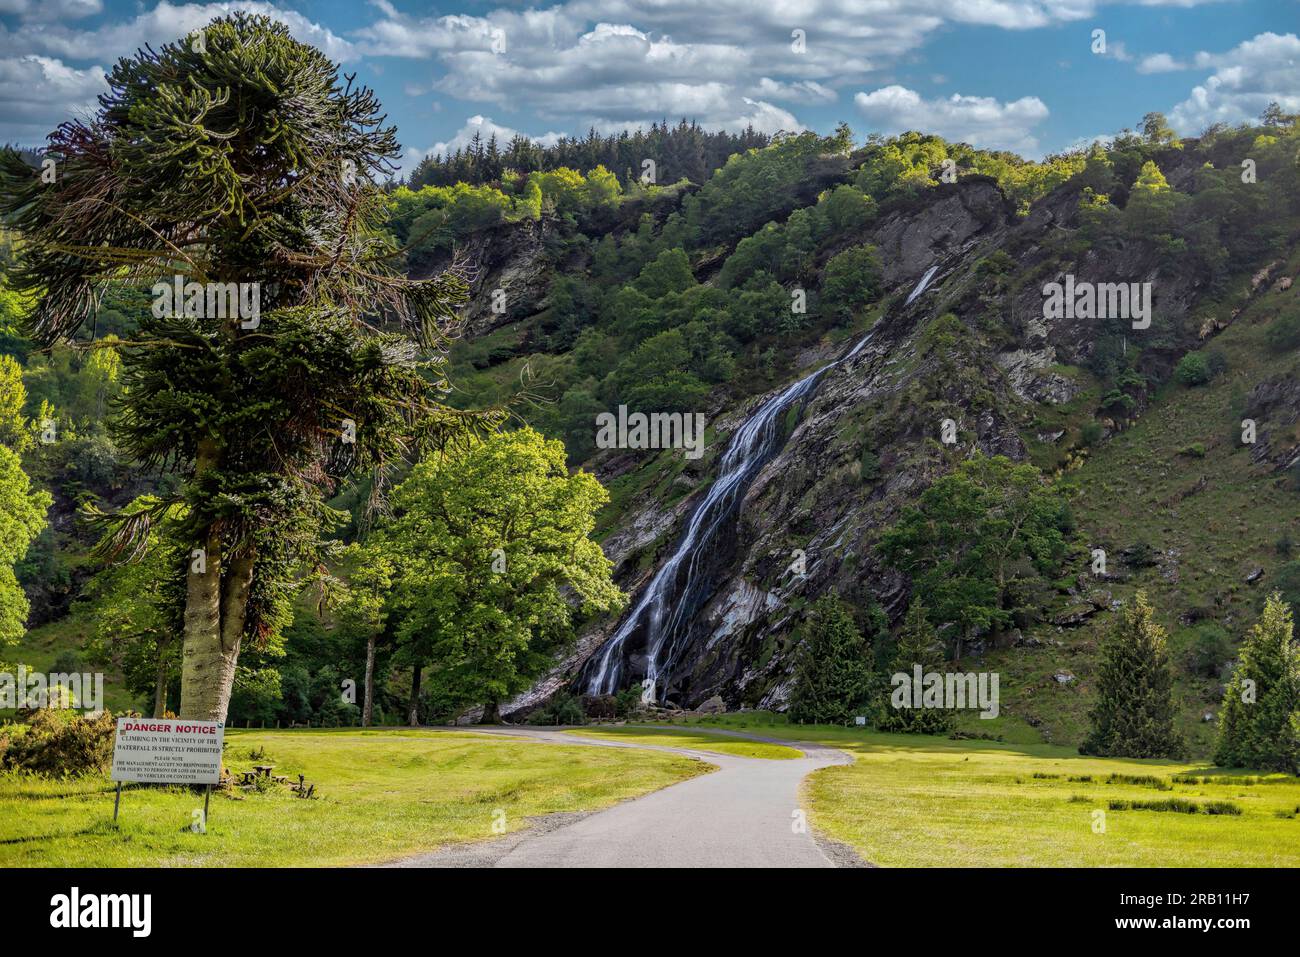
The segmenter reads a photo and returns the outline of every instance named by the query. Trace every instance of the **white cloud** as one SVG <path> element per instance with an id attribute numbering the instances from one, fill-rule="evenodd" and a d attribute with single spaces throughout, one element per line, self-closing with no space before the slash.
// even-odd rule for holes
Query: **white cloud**
<path id="1" fill-rule="evenodd" d="M 72 115 L 92 112 L 97 94 L 106 90 L 103 70 L 97 66 L 73 66 L 129 56 L 147 43 L 156 46 L 185 36 L 208 23 L 212 18 L 238 10 L 269 15 L 285 23 L 296 38 L 316 46 L 336 61 L 356 59 L 354 45 L 294 11 L 288 11 L 258 0 L 177 5 L 162 0 L 156 7 L 125 20 L 109 21 L 91 29 L 78 29 L 56 20 L 25 19 L 13 30 L 0 23 L 0 85 L 0 140 L 30 144 L 43 142 L 47 134 Z M 98 5 L 101 0 L 48 0 L 48 10 L 76 10 Z M 8 11 L 30 0 L 0 0 Z"/>
<path id="2" fill-rule="evenodd" d="M 756 4 L 751 0 L 654 0 L 572 0 L 542 9 L 497 8 L 480 15 L 419 16 L 399 12 L 386 0 L 373 0 L 380 16 L 353 37 L 363 55 L 430 59 L 442 68 L 434 88 L 451 97 L 513 109 L 529 109 L 543 119 L 579 120 L 603 128 L 608 124 L 642 125 L 656 119 L 685 116 L 712 127 L 734 127 L 752 122 L 774 129 L 800 128 L 796 117 L 780 105 L 832 103 L 838 99 L 837 88 L 864 82 L 872 73 L 914 51 L 947 21 L 1022 29 L 1082 19 L 1094 9 L 1091 0 L 797 0 L 793 3 Z M 798 50 L 791 40 L 794 30 L 802 30 L 807 46 Z"/>
<path id="3" fill-rule="evenodd" d="M 23 20 L 58 21 L 83 18 L 99 13 L 102 9 L 102 0 L 0 0 L 0 14 L 17 16 Z"/>
<path id="4" fill-rule="evenodd" d="M 1032 153 L 1038 150 L 1038 142 L 1031 129 L 1049 116 L 1049 109 L 1039 98 L 1031 96 L 1004 103 L 993 98 L 956 94 L 946 99 L 926 100 L 917 92 L 899 85 L 891 85 L 868 93 L 860 91 L 853 99 L 860 113 L 884 133 L 892 133 L 913 130 L 937 133 L 949 139 L 967 142 L 976 146 Z"/>
<path id="5" fill-rule="evenodd" d="M 811 80 L 791 82 L 782 82 L 763 76 L 753 90 L 754 95 L 774 99 L 805 103 L 830 103 L 838 100 L 838 95 L 833 89 Z"/>
<path id="6" fill-rule="evenodd" d="M 97 95 L 106 89 L 103 69 L 97 66 L 84 69 L 76 69 L 55 58 L 33 55 L 19 57 L 0 57 L 0 115 L 4 116 L 0 139 L 21 145 L 36 146 L 44 143 L 46 135 L 61 122 L 75 115 L 89 115 L 95 107 Z"/>
<path id="7" fill-rule="evenodd" d="M 1180 132 L 1189 135 L 1198 133 L 1213 123 L 1233 124 L 1257 118 L 1270 103 L 1276 100 L 1286 112 L 1300 112 L 1300 38 L 1291 33 L 1283 35 L 1268 32 L 1260 34 L 1225 53 L 1199 52 L 1194 61 L 1198 68 L 1212 68 L 1214 72 L 1192 90 L 1187 99 L 1178 104 L 1169 114 L 1170 123 Z"/>
<path id="8" fill-rule="evenodd" d="M 286 24 L 296 38 L 317 47 L 337 62 L 355 59 L 357 55 L 353 44 L 293 10 L 286 10 L 259 0 L 174 5 L 164 0 L 155 7 L 127 20 L 111 21 L 92 29 L 76 29 L 60 23 L 24 23 L 11 32 L 0 25 L 0 54 L 22 55 L 36 53 L 46 54 L 73 61 L 129 56 L 147 43 L 155 46 L 187 35 L 217 17 L 239 10 L 268 15 Z"/>
<path id="9" fill-rule="evenodd" d="M 1146 56 L 1139 62 L 1136 69 L 1139 74 L 1153 74 L 1180 71 L 1188 68 L 1187 64 L 1177 60 L 1169 54 L 1163 52 Z"/>

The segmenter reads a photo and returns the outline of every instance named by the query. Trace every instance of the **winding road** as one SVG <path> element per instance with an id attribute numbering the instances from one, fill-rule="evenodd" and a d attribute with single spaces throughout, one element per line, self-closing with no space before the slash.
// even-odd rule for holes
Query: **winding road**
<path id="1" fill-rule="evenodd" d="M 704 761 L 718 769 L 595 813 L 557 814 L 537 819 L 531 827 L 493 840 L 448 848 L 395 862 L 394 867 L 814 867 L 861 866 L 862 862 L 849 849 L 815 837 L 799 801 L 799 782 L 813 770 L 853 760 L 842 751 L 801 742 L 795 743 L 737 733 L 732 736 L 785 744 L 804 753 L 802 758 L 783 760 L 747 758 L 693 749 L 588 738 L 551 729 L 514 727 L 472 730 L 558 744 L 651 749 L 687 755 Z"/>

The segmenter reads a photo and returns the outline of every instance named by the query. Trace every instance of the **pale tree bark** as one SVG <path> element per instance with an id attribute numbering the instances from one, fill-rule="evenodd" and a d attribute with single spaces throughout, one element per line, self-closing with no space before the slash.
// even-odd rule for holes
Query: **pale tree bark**
<path id="1" fill-rule="evenodd" d="M 182 654 L 182 685 L 180 717 L 225 722 L 234 680 L 241 638 L 245 627 L 248 598 L 252 580 L 254 560 L 252 552 L 233 556 L 225 567 L 220 530 L 214 524 L 202 535 L 203 562 L 198 571 L 193 559 L 188 574 Z M 200 445 L 196 463 L 196 477 L 200 477 L 217 466 L 216 443 L 205 439 Z"/>
<path id="2" fill-rule="evenodd" d="M 220 701 L 219 691 L 223 666 L 221 651 L 221 564 L 220 537 L 215 528 L 209 528 L 202 541 L 203 557 L 202 570 L 197 570 L 194 559 L 188 572 L 182 655 L 182 684 L 180 716 L 193 719 L 224 720 L 226 704 Z"/>

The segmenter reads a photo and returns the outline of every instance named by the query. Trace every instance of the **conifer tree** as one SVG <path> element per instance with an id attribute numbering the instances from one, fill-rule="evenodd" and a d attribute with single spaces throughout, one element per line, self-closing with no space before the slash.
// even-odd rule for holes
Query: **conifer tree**
<path id="1" fill-rule="evenodd" d="M 1267 600 L 1261 618 L 1251 629 L 1241 650 L 1240 662 L 1227 687 L 1221 708 L 1216 763 L 1225 767 L 1242 767 L 1293 774 L 1300 773 L 1300 647 L 1293 642 L 1293 612 L 1276 591 Z"/>
<path id="2" fill-rule="evenodd" d="M 885 689 L 878 702 L 875 725 L 881 731 L 926 734 L 946 734 L 955 725 L 955 714 L 951 709 L 940 707 L 906 707 L 914 700 L 911 693 L 918 665 L 922 675 L 944 673 L 942 648 L 928 611 L 919 597 L 913 597 L 897 641 L 889 672 L 890 686 Z M 908 685 L 901 685 L 896 678 L 904 674 L 908 680 Z M 902 688 L 908 689 L 905 695 L 900 693 Z"/>
<path id="3" fill-rule="evenodd" d="M 1135 758 L 1180 757 L 1183 751 L 1183 742 L 1174 727 L 1175 710 L 1165 631 L 1155 620 L 1153 610 L 1144 592 L 1139 592 L 1123 610 L 1102 645 L 1102 656 L 1096 702 L 1090 714 L 1091 729 L 1079 750 L 1084 754 Z"/>
<path id="4" fill-rule="evenodd" d="M 857 628 L 849 611 L 838 598 L 828 595 L 818 600 L 813 606 L 795 668 L 795 676 L 789 704 L 789 715 L 795 722 L 842 723 L 850 719 L 869 692 L 871 673 L 871 648 Z"/>
<path id="5" fill-rule="evenodd" d="M 338 517 L 324 503 L 350 471 L 372 472 L 381 490 L 388 462 L 460 439 L 483 420 L 445 407 L 440 345 L 468 286 L 455 272 L 414 281 L 401 274 L 398 250 L 379 232 L 387 207 L 379 182 L 391 175 L 400 147 L 371 90 L 356 86 L 321 52 L 294 39 L 286 26 L 265 17 L 238 13 L 215 19 L 193 36 L 118 61 L 94 117 L 65 123 L 49 137 L 50 178 L 9 149 L 0 154 L 0 210 L 23 235 L 23 260 L 10 285 L 39 297 L 27 321 L 32 338 L 47 344 L 70 338 L 94 317 L 100 297 L 115 284 L 150 290 L 155 308 L 132 337 L 119 343 L 126 405 L 114 424 L 117 442 L 143 464 L 179 473 L 182 493 L 117 521 L 105 516 L 107 551 L 128 554 L 148 538 L 148 526 L 181 502 L 186 506 L 181 542 L 193 559 L 185 581 L 181 717 L 219 720 L 225 718 L 242 641 L 264 642 L 285 623 L 298 570 L 321 565 L 325 527 Z M 184 292 L 184 306 L 164 296 L 178 282 Z"/>

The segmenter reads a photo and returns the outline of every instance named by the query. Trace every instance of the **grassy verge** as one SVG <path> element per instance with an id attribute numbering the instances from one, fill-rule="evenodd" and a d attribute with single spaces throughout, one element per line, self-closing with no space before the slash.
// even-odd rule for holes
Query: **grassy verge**
<path id="1" fill-rule="evenodd" d="M 119 827 L 112 824 L 113 787 L 107 779 L 44 780 L 26 775 L 0 774 L 0 866 L 271 866 L 364 864 L 388 860 L 449 844 L 492 838 L 494 822 L 502 820 L 508 832 L 525 826 L 529 816 L 601 808 L 706 772 L 708 767 L 687 758 L 655 752 L 547 744 L 494 736 L 420 731 L 227 731 L 226 762 L 239 771 L 258 763 L 273 763 L 276 774 L 303 775 L 317 785 L 318 799 L 303 801 L 281 786 L 262 793 L 213 794 L 207 834 L 191 832 L 194 812 L 202 808 L 202 795 L 181 787 L 129 789 L 123 795 Z M 253 760 L 250 752 L 265 748 L 265 759 Z"/>
<path id="2" fill-rule="evenodd" d="M 802 757 L 802 753 L 793 748 L 771 743 L 741 739 L 724 735 L 685 729 L 679 726 L 668 728 L 649 726 L 588 727 L 565 733 L 597 738 L 609 738 L 632 743 L 679 747 L 745 757 L 767 759 L 790 759 Z"/>
<path id="3" fill-rule="evenodd" d="M 821 769 L 805 780 L 805 797 L 813 824 L 831 837 L 854 847 L 867 860 L 883 866 L 1230 866 L 1235 867 L 1300 866 L 1300 779 L 1219 771 L 1200 764 L 1163 761 L 1085 758 L 1063 747 L 886 734 L 837 728 L 788 725 L 773 733 L 793 741 L 806 740 L 838 747 L 855 756 L 854 764 Z"/>

